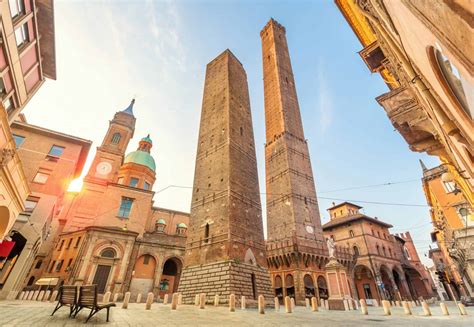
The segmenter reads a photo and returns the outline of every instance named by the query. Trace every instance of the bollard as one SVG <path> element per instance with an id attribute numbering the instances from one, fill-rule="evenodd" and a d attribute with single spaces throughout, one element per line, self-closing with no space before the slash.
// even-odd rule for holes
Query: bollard
<path id="1" fill-rule="evenodd" d="M 147 296 L 146 303 L 146 310 L 150 310 L 153 302 L 154 300 L 154 294 L 151 292 L 149 292 Z"/>
<path id="2" fill-rule="evenodd" d="M 349 311 L 349 307 L 348 300 L 346 299 L 343 300 L 344 309 L 345 311 Z"/>
<path id="3" fill-rule="evenodd" d="M 167 294 L 165 294 L 163 300 L 163 304 L 166 305 L 168 304 L 169 295 Z"/>
<path id="4" fill-rule="evenodd" d="M 286 296 L 285 299 L 285 309 L 286 313 L 292 313 L 293 309 L 290 297 L 288 296 Z"/>
<path id="5" fill-rule="evenodd" d="M 311 300 L 311 308 L 313 312 L 317 312 L 318 310 L 318 303 L 316 297 L 312 297 Z"/>
<path id="6" fill-rule="evenodd" d="M 310 306 L 310 299 L 309 298 L 305 298 L 305 304 L 306 308 L 308 308 L 309 310 Z"/>
<path id="7" fill-rule="evenodd" d="M 22 300 L 25 294 L 25 293 L 26 292 L 22 291 L 19 296 L 18 299 L 21 300 Z"/>
<path id="8" fill-rule="evenodd" d="M 219 295 L 217 294 L 215 294 L 214 301 L 214 306 L 216 306 L 216 308 L 219 304 Z"/>
<path id="9" fill-rule="evenodd" d="M 353 299 L 348 299 L 349 310 L 354 310 L 354 304 Z"/>
<path id="10" fill-rule="evenodd" d="M 179 300 L 179 295 L 181 294 L 175 293 L 172 295 L 171 306 L 171 310 L 177 310 L 177 308 Z"/>
<path id="11" fill-rule="evenodd" d="M 182 305 L 182 295 L 183 294 L 179 293 L 178 298 L 178 305 Z"/>
<path id="12" fill-rule="evenodd" d="M 295 308 L 295 299 L 294 298 L 290 298 L 292 310 L 296 309 Z"/>
<path id="13" fill-rule="evenodd" d="M 279 298 L 277 297 L 275 297 L 274 300 L 275 311 L 278 312 L 279 312 L 280 308 Z"/>
<path id="14" fill-rule="evenodd" d="M 382 305 L 384 310 L 384 314 L 387 315 L 391 315 L 390 305 L 389 301 L 385 300 L 382 300 Z"/>
<path id="15" fill-rule="evenodd" d="M 468 315 L 467 311 L 464 305 L 465 304 L 459 303 L 458 302 L 458 307 L 461 315 Z"/>
<path id="16" fill-rule="evenodd" d="M 379 307 L 379 302 L 375 299 L 373 299 L 373 306 L 375 307 Z"/>
<path id="17" fill-rule="evenodd" d="M 424 315 L 426 316 L 430 316 L 432 315 L 428 304 L 424 301 L 422 301 L 422 306 Z"/>
<path id="18" fill-rule="evenodd" d="M 55 302 L 56 298 L 57 298 L 58 292 L 57 290 L 54 290 L 50 299 L 50 302 Z"/>
<path id="19" fill-rule="evenodd" d="M 206 294 L 205 293 L 201 293 L 199 297 L 199 308 L 201 309 L 205 309 L 206 298 Z"/>
<path id="20" fill-rule="evenodd" d="M 395 306 L 395 302 L 394 301 L 390 301 L 390 307 L 394 307 Z"/>
<path id="21" fill-rule="evenodd" d="M 440 302 L 440 307 L 443 314 L 444 315 L 449 315 L 449 312 L 447 307 L 445 303 L 444 302 Z"/>
<path id="22" fill-rule="evenodd" d="M 31 300 L 33 297 L 35 292 L 34 291 L 30 291 L 28 296 L 27 300 Z"/>
<path id="23" fill-rule="evenodd" d="M 123 300 L 122 309 L 128 309 L 128 305 L 130 300 L 130 296 L 131 296 L 130 292 L 126 292 Z"/>
<path id="24" fill-rule="evenodd" d="M 158 304 L 160 301 L 160 295 L 159 294 L 156 296 L 156 300 L 155 300 Z"/>
<path id="25" fill-rule="evenodd" d="M 140 292 L 137 296 L 136 303 L 141 303 L 142 294 Z"/>
<path id="26" fill-rule="evenodd" d="M 194 302 L 195 306 L 199 306 L 199 294 L 196 294 L 195 297 L 195 304 Z"/>
<path id="27" fill-rule="evenodd" d="M 39 291 L 34 291 L 32 299 L 34 302 L 36 300 L 39 294 Z"/>
<path id="28" fill-rule="evenodd" d="M 411 301 L 411 304 L 412 308 L 416 307 L 417 305 L 415 301 Z"/>
<path id="29" fill-rule="evenodd" d="M 366 300 L 365 299 L 361 299 L 359 300 L 360 304 L 361 312 L 363 315 L 368 315 L 368 308 L 366 302 Z"/>
<path id="30" fill-rule="evenodd" d="M 104 294 L 103 301 L 105 303 L 110 302 L 110 300 L 111 292 L 107 292 Z"/>
<path id="31" fill-rule="evenodd" d="M 358 310 L 359 308 L 359 302 L 358 301 L 354 299 L 355 310 Z"/>
<path id="32" fill-rule="evenodd" d="M 246 309 L 246 300 L 245 296 L 242 296 L 241 299 L 241 309 L 244 310 Z"/>
<path id="33" fill-rule="evenodd" d="M 265 300 L 263 295 L 259 295 L 258 298 L 258 310 L 260 314 L 265 314 Z"/>
<path id="34" fill-rule="evenodd" d="M 409 303 L 406 301 L 402 301 L 401 303 L 404 310 L 404 313 L 407 315 L 412 315 L 412 313 Z"/>
<path id="35" fill-rule="evenodd" d="M 235 295 L 233 294 L 231 294 L 229 300 L 229 308 L 230 312 L 235 312 Z"/>
<path id="36" fill-rule="evenodd" d="M 120 293 L 116 293 L 115 295 L 114 293 L 113 302 L 118 302 L 120 295 Z"/>
<path id="37" fill-rule="evenodd" d="M 37 301 L 42 301 L 42 300 L 44 296 L 45 291 L 43 290 L 41 291 L 40 291 L 38 296 L 36 300 Z"/>
<path id="38" fill-rule="evenodd" d="M 45 294 L 45 296 L 44 296 L 42 301 L 44 302 L 48 301 L 48 300 L 50 296 L 51 292 L 50 290 L 47 290 Z"/>

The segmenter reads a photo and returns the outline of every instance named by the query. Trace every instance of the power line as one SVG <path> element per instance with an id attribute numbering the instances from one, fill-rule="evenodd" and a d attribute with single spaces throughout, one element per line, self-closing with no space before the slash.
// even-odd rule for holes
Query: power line
<path id="1" fill-rule="evenodd" d="M 319 191 L 316 193 L 327 193 L 343 191 L 349 190 L 353 190 L 367 188 L 377 187 L 386 186 L 390 186 L 400 184 L 408 183 L 417 181 L 421 180 L 419 178 L 415 179 L 414 179 L 396 182 L 389 182 L 377 184 L 371 184 L 362 186 L 358 186 L 345 188 L 331 190 L 325 191 Z"/>

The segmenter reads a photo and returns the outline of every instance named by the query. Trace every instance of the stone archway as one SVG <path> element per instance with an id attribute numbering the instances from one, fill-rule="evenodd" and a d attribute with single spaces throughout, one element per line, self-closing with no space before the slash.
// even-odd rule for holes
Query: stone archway
<path id="1" fill-rule="evenodd" d="M 130 285 L 130 292 L 133 294 L 137 294 L 139 293 L 146 294 L 149 292 L 153 291 L 154 282 L 155 278 L 156 267 L 157 263 L 155 258 L 149 254 L 144 254 L 137 259 L 135 263 L 133 271 L 133 276 Z"/>
<path id="2" fill-rule="evenodd" d="M 294 280 L 293 275 L 289 274 L 287 274 L 285 278 L 285 284 L 286 292 L 286 296 L 288 296 L 291 298 L 295 298 L 295 291 Z"/>
<path id="3" fill-rule="evenodd" d="M 169 258 L 164 262 L 161 277 L 160 279 L 159 292 L 160 297 L 162 297 L 166 294 L 171 294 L 176 292 L 178 288 L 180 278 L 182 269 L 182 261 L 175 257 L 171 257 L 173 258 Z"/>
<path id="4" fill-rule="evenodd" d="M 305 298 L 311 298 L 315 296 L 315 289 L 313 279 L 310 274 L 306 274 L 303 279 L 305 291 Z"/>
<path id="5" fill-rule="evenodd" d="M 317 279 L 317 283 L 319 298 L 322 299 L 328 299 L 329 297 L 328 288 L 326 280 L 323 276 L 319 276 Z"/>
<path id="6" fill-rule="evenodd" d="M 398 290 L 398 294 L 400 298 L 400 300 L 406 299 L 410 299 L 411 298 L 410 294 L 408 294 L 404 284 L 404 278 L 401 278 L 405 275 L 401 273 L 400 273 L 398 269 L 395 267 L 392 271 L 393 278 L 396 286 L 397 286 Z"/>
<path id="7" fill-rule="evenodd" d="M 425 284 L 423 281 L 422 277 L 418 271 L 412 268 L 406 268 L 405 271 L 406 279 L 411 295 L 412 293 L 412 298 L 419 299 L 420 297 L 427 298 L 428 298 L 430 294 L 429 293 L 426 288 Z"/>
<path id="8" fill-rule="evenodd" d="M 387 299 L 392 301 L 395 300 L 395 292 L 393 288 L 391 274 L 390 270 L 385 266 L 383 264 L 380 268 L 380 275 L 382 283 L 381 286 L 381 291 L 383 292 L 383 296 Z"/>
<path id="9" fill-rule="evenodd" d="M 282 278 L 278 275 L 276 275 L 274 279 L 274 287 L 275 295 L 282 303 L 284 295 L 283 291 Z"/>
<path id="10" fill-rule="evenodd" d="M 375 279 L 373 274 L 371 270 L 367 266 L 363 265 L 357 265 L 354 269 L 354 282 L 357 293 L 358 299 L 365 299 L 367 302 L 367 304 L 372 304 L 372 299 L 380 300 Z"/>

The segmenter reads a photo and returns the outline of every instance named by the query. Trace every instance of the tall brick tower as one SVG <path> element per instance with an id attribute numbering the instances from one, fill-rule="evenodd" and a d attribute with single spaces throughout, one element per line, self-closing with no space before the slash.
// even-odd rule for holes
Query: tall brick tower
<path id="1" fill-rule="evenodd" d="M 296 90 L 284 27 L 271 18 L 260 34 L 262 43 L 266 137 L 265 153 L 266 165 L 267 219 L 268 232 L 267 249 L 268 262 L 274 284 L 275 294 L 281 298 L 287 295 L 301 303 L 306 296 L 318 295 L 317 281 L 319 276 L 324 276 L 324 266 L 327 262 L 328 251 L 323 236 L 315 187 L 307 143 L 304 136 Z"/>
<path id="2" fill-rule="evenodd" d="M 200 126 L 189 227 L 187 237 L 185 264 L 180 281 L 179 290 L 183 295 L 184 301 L 188 303 L 194 300 L 195 294 L 204 293 L 210 298 L 217 294 L 221 295 L 221 301 L 226 302 L 230 294 L 235 294 L 238 300 L 242 294 L 249 299 L 256 299 L 261 293 L 268 299 L 272 298 L 269 274 L 266 268 L 265 246 L 262 221 L 254 140 L 246 73 L 241 63 L 229 50 L 225 51 L 207 65 Z"/>

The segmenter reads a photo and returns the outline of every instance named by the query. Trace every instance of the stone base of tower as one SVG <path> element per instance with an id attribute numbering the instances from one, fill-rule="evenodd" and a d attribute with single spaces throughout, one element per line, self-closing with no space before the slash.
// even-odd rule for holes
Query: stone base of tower
<path id="1" fill-rule="evenodd" d="M 245 296 L 247 305 L 256 305 L 258 296 L 263 295 L 268 303 L 273 303 L 273 295 L 270 277 L 267 269 L 265 268 L 244 263 L 237 263 L 233 261 L 222 261 L 209 264 L 188 267 L 183 269 L 180 280 L 178 292 L 182 294 L 183 303 L 188 304 L 193 304 L 195 299 L 196 294 L 206 293 L 206 303 L 214 303 L 214 297 L 217 293 L 220 297 L 219 303 L 224 304 L 228 303 L 230 294 L 235 294 L 236 302 L 240 303 L 241 296 Z"/>

